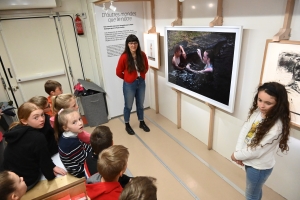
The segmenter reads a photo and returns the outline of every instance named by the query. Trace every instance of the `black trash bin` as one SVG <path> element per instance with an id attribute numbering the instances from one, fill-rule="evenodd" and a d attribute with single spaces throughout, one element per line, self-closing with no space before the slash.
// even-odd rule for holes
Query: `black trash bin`
<path id="1" fill-rule="evenodd" d="M 16 108 L 10 105 L 9 106 L 9 102 L 0 102 L 0 108 L 2 111 L 2 115 L 0 121 L 0 127 L 5 131 L 7 131 L 10 125 L 15 121 L 14 117 L 16 114 L 14 110 Z"/>
<path id="2" fill-rule="evenodd" d="M 84 112 L 86 118 L 89 126 L 94 127 L 92 126 L 97 126 L 101 124 L 109 122 L 108 121 L 108 113 L 105 95 L 106 94 L 104 90 L 99 86 L 92 82 L 89 82 L 78 78 L 78 82 L 83 86 L 83 88 L 87 91 L 85 96 L 84 93 L 80 98 L 80 99 Z"/>
<path id="3" fill-rule="evenodd" d="M 6 131 L 8 131 L 10 125 L 15 121 L 14 116 L 16 115 L 14 110 L 15 108 L 8 103 L 10 102 L 0 102 L 0 109 L 2 110 L 2 114 L 0 118 L 0 165 L 2 164 L 3 160 L 3 155 L 6 144 L 5 140 L 3 137 L 3 133 Z"/>

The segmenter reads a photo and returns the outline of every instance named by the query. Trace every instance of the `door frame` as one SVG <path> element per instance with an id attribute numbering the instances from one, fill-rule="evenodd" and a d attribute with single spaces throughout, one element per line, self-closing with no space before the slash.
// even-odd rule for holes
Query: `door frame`
<path id="1" fill-rule="evenodd" d="M 5 43 L 5 39 L 2 33 L 1 25 L 1 21 L 10 20 L 30 19 L 39 18 L 53 18 L 59 43 L 62 56 L 64 62 L 64 66 L 66 73 L 71 93 L 73 90 L 73 88 L 76 83 L 74 79 L 72 67 L 68 64 L 70 63 L 68 52 L 68 49 L 66 44 L 64 32 L 64 28 L 61 19 L 63 17 L 69 17 L 71 18 L 74 35 L 79 58 L 80 66 L 83 79 L 85 79 L 85 75 L 84 72 L 82 59 L 77 36 L 74 21 L 74 14 L 61 14 L 57 12 L 53 15 L 46 14 L 39 16 L 31 16 L 11 17 L 1 18 L 0 25 L 0 36 L 2 39 L 4 44 L 4 48 L 6 52 L 12 70 L 11 70 L 14 76 L 16 81 L 16 85 L 18 85 L 18 81 L 16 79 L 16 75 L 14 69 L 13 63 L 8 49 Z M 6 82 L 7 83 L 3 82 L 5 77 L 2 77 L 2 83 L 10 101 L 12 98 L 17 108 L 19 105 L 15 94 L 14 93 L 18 88 L 18 86 L 12 88 L 11 81 L 7 74 L 7 70 L 1 58 L 1 63 L 3 72 L 5 76 Z M 20 92 L 21 99 L 24 103 L 24 95 Z M 10 90 L 10 93 L 7 91 Z"/>

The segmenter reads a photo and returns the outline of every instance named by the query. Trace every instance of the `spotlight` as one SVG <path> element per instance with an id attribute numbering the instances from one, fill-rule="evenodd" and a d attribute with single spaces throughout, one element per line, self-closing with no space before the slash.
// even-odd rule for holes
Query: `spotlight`
<path id="1" fill-rule="evenodd" d="M 113 1 L 111 1 L 111 4 L 109 8 L 113 11 L 116 11 L 117 8 L 114 6 L 113 5 Z"/>
<path id="2" fill-rule="evenodd" d="M 179 2 L 183 2 L 185 0 L 179 0 Z"/>
<path id="3" fill-rule="evenodd" d="M 103 5 L 102 10 L 106 12 L 107 14 L 108 10 L 105 6 L 105 3 L 103 3 Z"/>

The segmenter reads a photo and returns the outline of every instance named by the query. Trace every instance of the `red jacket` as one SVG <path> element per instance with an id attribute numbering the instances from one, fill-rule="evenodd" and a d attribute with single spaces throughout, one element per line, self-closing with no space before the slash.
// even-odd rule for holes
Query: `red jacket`
<path id="1" fill-rule="evenodd" d="M 87 194 L 91 199 L 92 200 L 118 200 L 121 193 L 123 189 L 120 184 L 119 182 L 96 182 L 98 183 L 86 184 L 86 188 Z"/>
<path id="2" fill-rule="evenodd" d="M 128 72 L 127 67 L 127 55 L 125 52 L 124 55 L 123 53 L 119 59 L 118 64 L 116 70 L 116 75 L 122 79 L 124 79 L 125 82 L 130 83 L 134 82 L 137 78 L 137 72 L 136 70 L 130 73 Z M 148 61 L 145 53 L 143 51 L 142 54 L 145 64 L 145 68 L 146 68 L 144 72 L 140 72 L 140 76 L 145 80 L 145 75 L 147 72 L 149 67 L 148 65 Z"/>
<path id="3" fill-rule="evenodd" d="M 48 114 L 50 117 L 54 116 L 52 110 L 52 104 L 51 97 L 53 96 L 48 96 L 48 98 L 47 99 L 50 106 L 50 110 L 46 113 L 44 114 Z"/>

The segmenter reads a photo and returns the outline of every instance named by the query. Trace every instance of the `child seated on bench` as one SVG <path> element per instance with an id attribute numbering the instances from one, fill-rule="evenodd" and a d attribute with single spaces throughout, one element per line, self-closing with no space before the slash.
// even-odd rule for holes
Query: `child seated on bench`
<path id="1" fill-rule="evenodd" d="M 118 200 L 121 193 L 123 189 L 118 181 L 119 177 L 123 175 L 127 167 L 127 163 L 129 155 L 128 149 L 121 145 L 114 145 L 102 151 L 99 156 L 97 167 L 99 174 L 96 174 L 88 179 L 86 185 L 87 194 L 91 199 L 96 200 Z"/>

